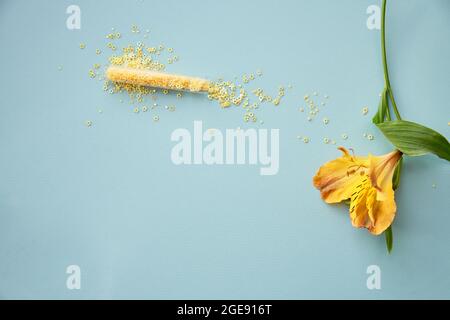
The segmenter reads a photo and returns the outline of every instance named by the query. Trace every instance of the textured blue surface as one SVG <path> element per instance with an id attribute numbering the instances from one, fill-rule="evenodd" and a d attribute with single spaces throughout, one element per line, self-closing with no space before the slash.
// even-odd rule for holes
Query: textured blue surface
<path id="1" fill-rule="evenodd" d="M 66 29 L 66 8 L 72 1 L 1 1 L 0 6 L 0 298 L 285 298 L 450 298 L 449 163 L 432 156 L 405 160 L 401 188 L 397 193 L 398 215 L 393 226 L 395 239 L 393 255 L 387 255 L 383 237 L 374 237 L 365 231 L 352 228 L 345 207 L 325 205 L 310 182 L 319 165 L 339 155 L 335 146 L 322 143 L 326 135 L 360 154 L 389 152 L 389 145 L 360 111 L 366 104 L 373 115 L 383 83 L 378 31 L 366 29 L 367 7 L 382 1 L 369 0 L 321 1 L 76 1 L 82 12 L 81 30 Z M 241 109 L 222 110 L 202 96 L 187 96 L 176 102 L 177 110 L 172 113 L 163 109 L 134 115 L 126 97 L 104 94 L 100 82 L 87 77 L 93 63 L 106 61 L 105 35 L 113 27 L 122 32 L 122 43 L 139 41 L 130 31 L 132 23 L 151 31 L 149 40 L 175 47 L 181 61 L 168 69 L 173 72 L 227 79 L 262 68 L 265 76 L 258 80 L 261 87 L 274 90 L 281 84 L 293 86 L 279 107 L 266 106 L 258 114 L 265 123 L 255 127 L 280 128 L 280 170 L 276 176 L 260 176 L 257 166 L 175 166 L 170 159 L 170 133 L 177 128 L 192 128 L 194 120 L 202 120 L 205 127 L 227 128 L 244 127 Z M 403 117 L 420 122 L 449 136 L 450 41 L 450 2 L 446 0 L 422 1 L 391 1 L 388 11 L 388 51 L 392 82 Z M 318 120 L 309 123 L 298 110 L 304 94 L 315 90 L 331 95 Z M 382 290 L 370 290 L 366 286 L 366 266 L 378 264 L 382 271 Z M 82 272 L 80 291 L 66 289 L 67 265 L 80 265 Z M 311 136 L 309 145 L 297 140 L 297 135 Z M 331 120 L 327 127 L 319 121 L 324 114 Z M 365 132 L 375 134 L 374 142 L 363 138 Z M 175 100 L 171 97 L 161 97 L 159 104 Z M 339 138 L 344 131 L 350 136 L 346 142 Z M 91 128 L 83 124 L 88 118 L 94 122 Z M 104 51 L 100 57 L 94 53 L 98 46 Z M 155 113 L 161 118 L 157 124 L 151 120 Z M 79 50 L 79 42 L 86 42 L 86 49 Z"/>

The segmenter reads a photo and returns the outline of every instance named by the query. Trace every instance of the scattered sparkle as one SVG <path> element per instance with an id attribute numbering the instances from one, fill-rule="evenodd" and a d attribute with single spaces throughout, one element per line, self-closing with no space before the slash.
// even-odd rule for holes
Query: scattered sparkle
<path id="1" fill-rule="evenodd" d="M 368 107 L 364 107 L 362 110 L 363 115 L 367 115 L 369 111 Z"/>

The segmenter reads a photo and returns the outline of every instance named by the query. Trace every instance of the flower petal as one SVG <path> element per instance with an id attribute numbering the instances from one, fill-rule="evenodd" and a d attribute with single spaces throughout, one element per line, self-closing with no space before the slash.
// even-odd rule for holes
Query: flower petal
<path id="1" fill-rule="evenodd" d="M 392 189 L 392 184 L 390 189 L 383 190 L 384 199 L 382 201 L 378 200 L 378 196 L 379 192 L 376 188 L 372 187 L 369 177 L 366 177 L 356 189 L 351 199 L 350 210 L 350 217 L 353 226 L 359 228 L 367 228 L 373 235 L 378 235 L 385 231 L 392 223 L 394 219 L 396 210 L 396 205 L 394 199 L 394 192 Z"/>
<path id="2" fill-rule="evenodd" d="M 322 198 L 328 203 L 337 203 L 350 198 L 355 188 L 362 179 L 360 178 L 366 174 L 368 166 L 368 158 L 351 156 L 345 148 L 341 147 L 338 149 L 343 152 L 343 156 L 341 157 L 326 163 L 319 169 L 313 179 L 313 183 L 316 188 L 320 190 Z"/>
<path id="3" fill-rule="evenodd" d="M 383 156 L 376 157 L 369 155 L 369 174 L 373 187 L 380 191 L 389 187 L 392 188 L 392 179 L 395 168 L 398 162 L 402 155 L 400 151 L 396 150 L 392 152 Z"/>
<path id="4" fill-rule="evenodd" d="M 360 180 L 360 184 L 356 186 L 351 197 L 350 209 L 349 207 L 351 221 L 353 226 L 358 228 L 365 227 L 365 228 L 369 227 L 370 223 L 367 212 L 366 204 L 368 187 L 370 186 L 370 182 L 367 175 Z"/>
<path id="5" fill-rule="evenodd" d="M 375 235 L 379 235 L 385 231 L 392 223 L 395 217 L 396 209 L 396 205 L 394 197 L 394 192 L 392 188 L 392 182 L 390 188 L 383 190 L 383 195 L 384 199 L 380 202 L 377 198 L 378 192 L 373 188 L 373 195 L 367 198 L 367 202 L 366 203 L 368 211 L 368 215 L 370 219 L 371 223 L 370 227 L 368 228 L 371 233 Z"/>

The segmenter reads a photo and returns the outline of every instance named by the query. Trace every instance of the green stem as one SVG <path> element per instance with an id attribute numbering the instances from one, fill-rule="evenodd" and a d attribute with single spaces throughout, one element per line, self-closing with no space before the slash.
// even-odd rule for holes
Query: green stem
<path id="1" fill-rule="evenodd" d="M 397 119 L 401 121 L 401 117 L 397 107 L 391 87 L 390 83 L 386 52 L 385 39 L 385 22 L 386 8 L 386 4 L 387 0 L 383 0 L 382 5 L 381 28 L 381 40 L 382 56 L 384 73 L 385 83 L 390 99 L 392 103 L 393 109 Z"/>
<path id="2" fill-rule="evenodd" d="M 385 39 L 385 27 L 386 5 L 387 0 L 383 0 L 382 5 L 381 28 L 381 39 L 382 57 L 384 73 L 386 93 L 391 100 L 393 109 L 397 119 L 401 121 L 401 117 L 397 107 L 391 87 L 390 83 L 386 52 Z M 393 238 L 392 225 L 384 232 L 385 236 L 388 253 L 391 253 L 393 246 Z M 402 158 L 401 158 L 395 170 L 393 180 L 393 185 L 394 191 L 398 187 L 400 179 L 402 166 Z M 388 101 L 387 112 L 386 116 L 388 121 L 391 121 L 391 116 Z"/>

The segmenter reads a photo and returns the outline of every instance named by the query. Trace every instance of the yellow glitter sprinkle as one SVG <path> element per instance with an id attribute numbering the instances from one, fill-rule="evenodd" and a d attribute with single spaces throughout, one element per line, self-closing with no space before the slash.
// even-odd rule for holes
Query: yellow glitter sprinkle
<path id="1" fill-rule="evenodd" d="M 363 115 L 367 115 L 369 111 L 368 107 L 364 107 L 362 110 Z"/>
<path id="2" fill-rule="evenodd" d="M 260 89 L 252 91 L 256 97 L 248 97 L 247 88 L 242 83 L 248 83 L 256 78 L 254 73 L 243 74 L 241 82 L 226 81 L 222 80 L 214 81 L 165 73 L 166 66 L 161 61 L 171 64 L 180 58 L 176 55 L 163 58 L 163 49 L 170 53 L 176 52 L 171 46 L 166 48 L 161 44 L 154 46 L 147 46 L 139 42 L 135 46 L 129 45 L 119 50 L 109 57 L 110 65 L 106 71 L 105 76 L 99 75 L 99 80 L 105 79 L 104 90 L 112 94 L 127 92 L 133 104 L 144 102 L 144 97 L 150 96 L 154 101 L 159 93 L 168 95 L 171 90 L 177 91 L 206 92 L 209 99 L 217 101 L 221 107 L 226 108 L 232 106 L 240 106 L 245 110 L 244 120 L 256 122 L 255 110 L 259 109 L 262 104 L 268 102 L 276 106 L 280 104 L 285 94 L 285 87 L 279 86 L 277 95 L 272 97 Z M 118 33 L 113 32 L 106 37 L 112 42 L 107 43 L 107 47 L 114 51 L 116 47 L 112 41 L 118 38 Z M 260 77 L 263 73 L 259 68 L 255 74 Z M 137 26 L 133 25 L 132 32 L 139 32 Z M 174 111 L 175 107 L 170 105 L 167 110 Z M 183 93 L 179 92 L 175 96 L 180 99 Z M 101 69 L 94 66 L 94 70 Z M 139 110 L 144 110 L 142 106 Z M 161 58 L 157 57 L 161 54 Z"/>
<path id="3" fill-rule="evenodd" d="M 116 46 L 112 43 L 108 43 L 107 46 L 109 48 L 114 51 L 116 50 Z"/>
<path id="4" fill-rule="evenodd" d="M 99 55 L 101 54 L 101 50 L 100 49 L 96 49 L 96 54 Z"/>
<path id="5" fill-rule="evenodd" d="M 131 31 L 133 32 L 131 33 L 139 33 L 139 30 L 137 26 L 136 25 L 132 25 Z"/>
<path id="6" fill-rule="evenodd" d="M 257 119 L 254 113 L 252 112 L 247 112 L 244 116 L 244 121 L 246 122 L 253 121 L 251 122 L 256 122 Z"/>
<path id="7" fill-rule="evenodd" d="M 81 48 L 79 49 L 85 49 L 86 45 L 84 43 L 80 43 L 79 47 Z"/>

